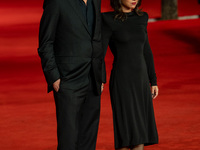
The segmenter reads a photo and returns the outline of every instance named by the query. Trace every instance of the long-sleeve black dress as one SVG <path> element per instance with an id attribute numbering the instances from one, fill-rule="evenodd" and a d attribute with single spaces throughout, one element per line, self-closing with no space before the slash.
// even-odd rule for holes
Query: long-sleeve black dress
<path id="1" fill-rule="evenodd" d="M 147 145 L 154 144 L 158 143 L 158 137 L 154 114 L 152 99 L 151 94 L 150 86 L 157 85 L 157 80 L 154 67 L 153 55 L 148 42 L 147 30 L 148 14 L 144 12 L 142 16 L 138 16 L 134 11 L 127 14 L 127 20 L 123 21 L 118 20 L 114 19 L 115 13 L 111 12 L 103 13 L 102 16 L 102 28 L 103 46 L 106 51 L 108 44 L 114 56 L 114 60 L 110 80 L 110 93 L 113 112 L 114 130 L 115 144 L 115 148 L 132 147 L 141 144 Z"/>

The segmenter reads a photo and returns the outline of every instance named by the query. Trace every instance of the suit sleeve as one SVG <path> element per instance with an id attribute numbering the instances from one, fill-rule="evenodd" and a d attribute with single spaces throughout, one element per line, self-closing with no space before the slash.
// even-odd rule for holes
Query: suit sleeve
<path id="1" fill-rule="evenodd" d="M 146 40 L 144 46 L 144 57 L 146 62 L 147 68 L 149 79 L 151 86 L 153 86 L 157 85 L 157 79 L 155 71 L 154 62 L 152 51 L 150 47 L 149 41 L 148 39 L 147 28 L 146 30 Z"/>
<path id="2" fill-rule="evenodd" d="M 59 10 L 58 5 L 55 0 L 45 0 L 44 2 L 43 9 L 44 9 L 40 24 L 39 35 L 39 44 L 38 53 L 41 59 L 41 62 L 44 74 L 48 85 L 51 86 L 52 86 L 53 83 L 60 78 L 60 75 L 55 61 L 54 50 L 54 45 L 56 30 L 58 22 L 59 16 Z"/>
<path id="3" fill-rule="evenodd" d="M 103 69 L 104 70 L 103 73 L 102 77 L 103 83 L 106 83 L 106 68 L 105 61 L 105 57 L 107 50 L 108 46 L 112 33 L 112 31 L 110 27 L 109 26 L 108 22 L 106 20 L 106 15 L 105 17 L 103 13 L 102 15 L 102 45 L 104 54 L 104 58 Z"/>

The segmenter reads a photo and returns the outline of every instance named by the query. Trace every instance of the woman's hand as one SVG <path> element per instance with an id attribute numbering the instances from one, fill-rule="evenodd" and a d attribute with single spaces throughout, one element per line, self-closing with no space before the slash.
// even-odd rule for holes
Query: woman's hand
<path id="1" fill-rule="evenodd" d="M 158 86 L 153 86 L 151 87 L 152 99 L 155 99 L 158 95 L 158 90 L 159 92 Z"/>

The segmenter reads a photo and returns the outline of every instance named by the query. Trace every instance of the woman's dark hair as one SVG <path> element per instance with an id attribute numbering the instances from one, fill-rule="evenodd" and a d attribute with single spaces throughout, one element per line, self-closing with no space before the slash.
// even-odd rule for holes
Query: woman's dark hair
<path id="1" fill-rule="evenodd" d="M 114 10 L 116 14 L 115 17 L 115 19 L 119 19 L 119 20 L 123 21 L 127 19 L 127 17 L 126 13 L 123 12 L 121 6 L 121 0 L 110 0 L 110 4 L 111 6 Z M 132 11 L 135 11 L 137 15 L 141 16 L 142 14 L 142 10 L 138 8 L 141 6 L 141 1 L 143 0 L 138 0 L 138 2 L 134 10 Z"/>

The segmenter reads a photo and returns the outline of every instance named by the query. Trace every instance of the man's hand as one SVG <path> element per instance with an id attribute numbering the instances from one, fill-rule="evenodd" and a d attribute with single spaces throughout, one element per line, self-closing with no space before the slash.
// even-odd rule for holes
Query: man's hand
<path id="1" fill-rule="evenodd" d="M 159 92 L 158 86 L 152 86 L 151 88 L 152 98 L 155 99 L 158 95 L 158 90 Z"/>
<path id="2" fill-rule="evenodd" d="M 103 92 L 104 87 L 104 83 L 102 83 L 101 88 L 101 92 Z"/>
<path id="3" fill-rule="evenodd" d="M 56 92 L 58 92 L 60 87 L 60 79 L 59 79 L 53 83 L 53 87 Z"/>

